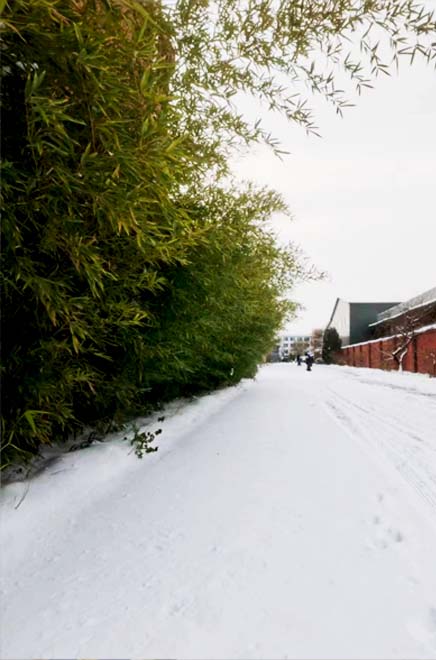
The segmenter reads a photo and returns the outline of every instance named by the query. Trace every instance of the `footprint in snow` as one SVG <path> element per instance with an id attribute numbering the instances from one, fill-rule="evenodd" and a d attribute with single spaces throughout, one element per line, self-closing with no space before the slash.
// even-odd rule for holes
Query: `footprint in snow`
<path id="1" fill-rule="evenodd" d="M 436 639 L 436 608 L 432 607 L 427 613 L 427 615 L 423 620 L 415 618 L 410 621 L 407 625 L 408 630 L 416 640 L 422 643 L 433 645 Z"/>
<path id="2" fill-rule="evenodd" d="M 377 530 L 375 534 L 375 538 L 371 539 L 367 545 L 367 547 L 374 549 L 374 548 L 385 549 L 392 545 L 392 542 L 396 543 L 402 543 L 404 540 L 404 536 L 401 530 L 390 528 L 383 528 L 381 525 L 382 521 L 380 517 L 376 515 L 372 518 L 372 523 L 376 526 Z"/>

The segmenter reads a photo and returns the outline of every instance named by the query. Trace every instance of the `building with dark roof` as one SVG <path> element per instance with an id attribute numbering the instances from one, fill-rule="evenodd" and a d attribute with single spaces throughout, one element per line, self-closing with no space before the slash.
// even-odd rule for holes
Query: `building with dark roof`
<path id="1" fill-rule="evenodd" d="M 410 332 L 427 326 L 436 323 L 436 286 L 427 291 L 402 303 L 400 303 L 378 314 L 376 320 L 369 325 L 373 338 L 390 336 L 398 332 Z"/>
<path id="2" fill-rule="evenodd" d="M 335 328 L 340 336 L 343 345 L 351 344 L 361 342 L 371 338 L 371 333 L 370 324 L 377 321 L 379 314 L 399 303 L 393 302 L 350 302 L 337 298 L 332 314 L 326 329 Z"/>
<path id="3" fill-rule="evenodd" d="M 436 286 L 427 291 L 402 303 L 351 303 L 337 299 L 327 328 L 336 328 L 342 340 L 342 347 L 339 362 L 350 366 L 385 369 L 396 369 L 427 374 L 436 377 Z"/>

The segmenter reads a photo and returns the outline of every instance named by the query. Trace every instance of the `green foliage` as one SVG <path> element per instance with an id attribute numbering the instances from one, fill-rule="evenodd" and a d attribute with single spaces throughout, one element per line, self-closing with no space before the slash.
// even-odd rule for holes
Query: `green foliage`
<path id="1" fill-rule="evenodd" d="M 179 111 L 167 92 L 174 67 L 169 40 L 170 28 L 160 12 L 129 3 L 33 1 L 18 0 L 5 15 L 2 38 L 3 118 L 8 129 L 3 134 L 2 166 L 3 248 L 2 260 L 4 328 L 3 354 L 8 357 L 2 368 L 3 393 L 4 463 L 36 452 L 41 443 L 50 443 L 100 419 L 137 412 L 157 399 L 240 379 L 242 375 L 253 373 L 275 327 L 282 319 L 286 304 L 267 297 L 278 293 L 280 273 L 273 275 L 276 256 L 271 238 L 265 236 L 262 261 L 255 256 L 263 234 L 252 226 L 252 219 L 263 219 L 281 206 L 274 195 L 230 192 L 198 189 L 192 171 L 192 149 L 180 135 Z M 291 256 L 281 268 L 293 267 Z M 238 347 L 236 328 L 242 331 Z M 203 302 L 212 299 L 210 309 Z"/>
<path id="2" fill-rule="evenodd" d="M 336 329 L 332 327 L 325 330 L 323 336 L 322 359 L 326 364 L 330 364 L 334 362 L 335 354 L 340 351 L 342 342 Z"/>
<path id="3" fill-rule="evenodd" d="M 185 180 L 185 152 L 174 130 L 176 111 L 169 108 L 168 83 L 173 67 L 166 57 L 164 45 L 168 29 L 161 15 L 150 15 L 135 3 L 61 2 L 53 0 L 17 0 L 5 14 L 2 29 L 2 125 L 2 200 L 3 354 L 7 359 L 2 372 L 5 449 L 35 451 L 39 444 L 70 432 L 82 424 L 131 406 L 139 391 L 129 354 L 144 350 L 145 330 L 156 322 L 150 308 L 165 285 L 162 266 L 186 261 L 186 253 L 202 238 L 193 221 L 177 200 L 177 190 Z"/>
<path id="4" fill-rule="evenodd" d="M 141 431 L 134 423 L 132 426 L 132 434 L 129 440 L 137 457 L 142 459 L 145 454 L 158 451 L 158 447 L 151 447 L 150 444 L 155 440 L 156 436 L 162 433 L 162 429 L 157 429 L 154 431 Z M 128 436 L 123 439 L 127 440 Z M 160 419 L 163 421 L 164 417 Z"/>
<path id="5" fill-rule="evenodd" d="M 171 85 L 176 94 L 181 89 L 180 100 L 186 132 L 197 137 L 207 155 L 215 157 L 218 167 L 225 166 L 229 147 L 263 139 L 280 153 L 280 146 L 275 138 L 264 130 L 261 120 L 251 124 L 238 110 L 238 100 L 241 94 L 247 94 L 262 102 L 264 108 L 279 113 L 313 133 L 317 133 L 316 121 L 308 103 L 307 93 L 321 94 L 340 114 L 350 103 L 350 94 L 372 86 L 373 80 L 380 74 L 386 74 L 404 58 L 412 62 L 418 56 L 434 62 L 436 55 L 436 25 L 432 12 L 413 0 L 258 0 L 179 0 L 168 9 L 173 30 L 176 55 L 176 69 Z"/>
<path id="6" fill-rule="evenodd" d="M 263 225 L 268 213 L 285 209 L 280 197 L 266 190 L 255 190 L 250 186 L 244 191 L 228 188 L 209 187 L 185 200 L 185 205 L 191 207 L 199 225 L 204 229 L 207 240 L 205 244 L 195 247 L 189 255 L 189 266 L 177 265 L 166 269 L 166 277 L 170 285 L 157 302 L 159 306 L 154 313 L 161 323 L 149 333 L 150 358 L 144 360 L 144 381 L 151 377 L 162 379 L 161 396 L 171 395 L 167 388 L 179 384 L 179 390 L 184 394 L 253 376 L 261 359 L 273 346 L 276 333 L 286 316 L 293 312 L 294 305 L 283 298 L 283 294 L 298 277 L 310 277 L 314 274 L 304 270 L 292 248 L 280 249 Z M 160 373 L 154 375 L 154 368 Z"/>

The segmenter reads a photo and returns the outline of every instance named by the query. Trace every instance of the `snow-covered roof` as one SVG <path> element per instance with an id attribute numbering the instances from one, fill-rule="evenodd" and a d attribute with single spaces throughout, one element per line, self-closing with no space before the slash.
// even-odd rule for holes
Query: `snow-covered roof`
<path id="1" fill-rule="evenodd" d="M 370 324 L 370 326 L 374 326 L 387 320 L 395 318 L 408 311 L 411 311 L 420 307 L 436 302 L 436 286 L 417 296 L 412 298 L 407 301 L 394 306 L 382 312 L 377 315 L 377 321 Z"/>
<path id="2" fill-rule="evenodd" d="M 342 349 L 355 347 L 374 343 L 378 343 L 382 341 L 385 341 L 393 339 L 397 337 L 402 336 L 401 334 L 395 334 L 390 336 L 377 338 L 360 342 L 353 344 L 348 344 L 341 347 Z M 420 334 L 434 330 L 436 330 L 436 323 L 433 323 L 418 329 L 413 332 L 414 335 Z"/>

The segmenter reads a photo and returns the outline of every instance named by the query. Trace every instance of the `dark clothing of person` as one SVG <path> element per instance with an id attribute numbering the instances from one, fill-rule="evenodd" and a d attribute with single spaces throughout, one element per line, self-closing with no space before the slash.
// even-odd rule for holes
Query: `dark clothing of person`
<path id="1" fill-rule="evenodd" d="M 313 364 L 314 360 L 314 359 L 311 355 L 307 355 L 306 357 L 306 361 L 307 371 L 311 371 L 311 368 Z"/>
<path id="2" fill-rule="evenodd" d="M 297 355 L 296 359 L 298 366 L 300 366 L 302 361 L 301 358 L 301 356 L 299 355 Z"/>

